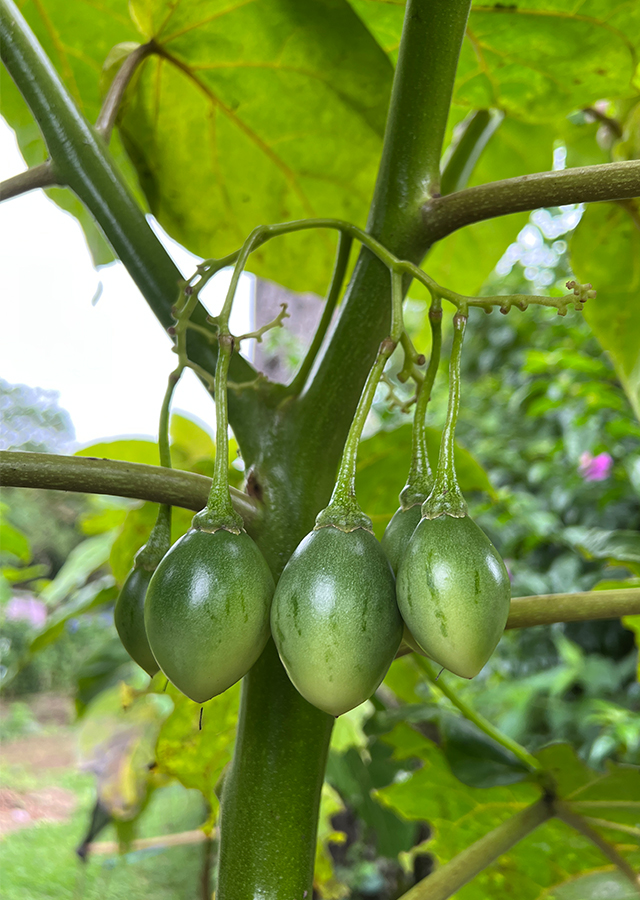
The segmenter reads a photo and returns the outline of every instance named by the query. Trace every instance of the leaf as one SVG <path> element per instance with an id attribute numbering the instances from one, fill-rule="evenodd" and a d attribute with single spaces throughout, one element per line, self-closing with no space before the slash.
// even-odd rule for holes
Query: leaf
<path id="1" fill-rule="evenodd" d="M 623 626 L 634 634 L 634 636 L 636 647 L 640 647 L 640 615 L 635 615 L 631 616 L 626 616 L 622 617 L 621 622 Z M 638 658 L 636 679 L 640 682 L 640 653 Z M 626 586 L 640 587 L 640 579 L 637 584 L 630 585 L 623 583 Z"/>
<path id="2" fill-rule="evenodd" d="M 407 778 L 375 792 L 376 799 L 409 819 L 429 821 L 433 829 L 431 840 L 416 849 L 432 853 L 439 864 L 443 864 L 539 797 L 539 789 L 529 782 L 483 789 L 466 787 L 451 774 L 443 753 L 434 743 L 403 723 L 382 739 L 394 747 L 394 757 L 418 756 L 424 765 Z M 591 871 L 601 871 L 607 863 L 601 852 L 577 832 L 557 820 L 551 820 L 540 827 L 479 874 L 455 896 L 462 900 L 511 900 L 514 896 L 526 900 L 539 900 L 556 886 Z M 562 796 L 581 812 L 598 810 L 598 814 L 619 822 L 637 814 L 636 804 L 640 801 L 640 771 L 635 767 L 611 766 L 605 775 L 588 770 L 568 745 L 554 745 L 540 753 L 538 758 L 555 776 Z M 616 847 L 634 866 L 640 858 L 637 844 L 628 839 Z M 622 811 L 618 799 L 625 790 L 627 803 Z"/>
<path id="3" fill-rule="evenodd" d="M 158 732 L 171 707 L 170 699 L 156 694 L 132 694 L 125 685 L 120 684 L 105 691 L 94 699 L 84 716 L 79 736 L 79 745 L 82 767 L 97 776 L 97 792 L 101 805 L 117 820 L 131 822 L 147 804 L 156 779 L 150 768 L 154 760 L 154 750 Z"/>
<path id="4" fill-rule="evenodd" d="M 602 97 L 630 96 L 637 61 L 636 52 L 640 30 L 640 14 L 635 3 L 612 4 L 607 0 L 593 0 L 576 5 L 572 0 L 532 0 L 523 7 L 515 3 L 488 3 L 478 0 L 473 4 L 462 48 L 454 93 L 454 103 L 474 108 L 497 107 L 525 121 L 542 122 L 560 118 L 574 110 L 589 106 Z M 385 50 L 395 59 L 403 22 L 403 3 L 390 4 L 377 0 L 349 0 Z"/>
<path id="5" fill-rule="evenodd" d="M 205 460 L 212 465 L 215 454 L 215 443 L 211 434 L 189 417 L 173 412 L 170 422 L 170 435 L 172 455 L 172 465 L 192 471 L 195 464 Z M 177 454 L 181 457 L 180 464 L 173 458 Z"/>
<path id="6" fill-rule="evenodd" d="M 3 517 L 0 521 L 0 552 L 14 557 L 23 562 L 28 562 L 31 557 L 31 549 L 28 538 L 19 530 Z"/>
<path id="7" fill-rule="evenodd" d="M 107 604 L 114 603 L 118 594 L 118 589 L 111 583 L 111 577 L 92 582 L 81 589 L 71 601 L 62 605 L 47 621 L 46 627 L 33 638 L 29 647 L 29 654 L 34 655 L 58 639 L 64 632 L 66 623 L 71 619 Z"/>
<path id="8" fill-rule="evenodd" d="M 149 440 L 134 439 L 128 440 L 101 441 L 87 446 L 76 452 L 75 456 L 103 459 L 111 459 L 157 466 L 160 464 L 158 446 L 156 442 Z"/>
<path id="9" fill-rule="evenodd" d="M 343 754 L 329 753 L 326 779 L 340 794 L 365 825 L 368 838 L 375 845 L 379 855 L 394 858 L 398 853 L 411 847 L 415 842 L 417 827 L 400 818 L 391 810 L 382 807 L 373 799 L 372 791 L 393 779 L 400 766 L 388 762 L 388 747 L 377 741 L 371 745 L 372 759 L 365 761 L 354 747 Z"/>
<path id="10" fill-rule="evenodd" d="M 597 872 L 574 879 L 561 884 L 542 895 L 540 900 L 637 900 L 638 893 L 625 876 L 616 870 L 606 872 Z"/>
<path id="11" fill-rule="evenodd" d="M 364 750 L 368 743 L 368 739 L 363 730 L 364 725 L 374 712 L 373 704 L 369 701 L 365 702 L 337 718 L 331 736 L 331 750 L 339 754 L 346 752 L 350 748 L 355 748 L 360 752 Z"/>
<path id="12" fill-rule="evenodd" d="M 553 775 L 557 785 L 558 795 L 570 804 L 574 810 L 584 815 L 595 815 L 612 823 L 636 825 L 640 808 L 640 766 L 615 764 L 610 761 L 605 762 L 605 772 L 592 770 L 578 758 L 575 749 L 570 744 L 556 743 L 543 748 L 536 756 L 545 769 Z"/>
<path id="13" fill-rule="evenodd" d="M 114 636 L 83 661 L 77 672 L 75 705 L 78 717 L 82 717 L 91 701 L 101 693 L 125 678 L 133 669 L 135 665 L 122 645 L 118 637 Z"/>
<path id="14" fill-rule="evenodd" d="M 612 565 L 620 564 L 629 567 L 635 574 L 640 574 L 640 532 L 628 530 L 616 530 L 612 531 L 595 528 L 585 528 L 577 526 L 565 529 L 562 536 L 569 544 L 582 552 L 587 558 L 607 560 Z"/>
<path id="15" fill-rule="evenodd" d="M 374 183 L 390 93 L 392 70 L 389 60 L 345 0 L 311 0 L 297 4 L 276 0 L 230 5 L 220 0 L 176 4 L 167 0 L 140 0 L 131 4 L 133 15 L 146 41 L 152 38 L 161 52 L 145 61 L 128 93 L 120 122 L 121 134 L 138 173 L 152 212 L 167 231 L 197 255 L 220 257 L 236 249 L 252 229 L 259 224 L 315 216 L 336 216 L 364 225 Z M 250 270 L 297 290 L 323 290 L 330 274 L 335 237 L 308 232 L 269 243 L 251 257 Z"/>
<path id="16" fill-rule="evenodd" d="M 236 684 L 222 694 L 203 704 L 197 704 L 179 692 L 170 682 L 165 693 L 173 700 L 174 708 L 159 732 L 155 755 L 158 771 L 166 775 L 177 778 L 185 787 L 200 789 L 208 804 L 218 808 L 214 789 L 225 767 L 231 759 L 234 745 L 241 684 Z M 199 729 L 200 709 L 202 709 L 202 730 Z"/>
<path id="17" fill-rule="evenodd" d="M 91 123 L 96 121 L 101 103 L 100 76 L 102 65 L 114 44 L 127 40 L 139 40 L 139 35 L 127 12 L 126 0 L 106 0 L 98 6 L 91 3 L 64 4 L 58 0 L 27 0 L 20 4 L 20 9 L 77 104 Z M 37 165 L 46 158 L 46 148 L 39 130 L 23 98 L 3 66 L 0 72 L 1 112 L 15 131 L 22 154 L 29 166 Z M 71 191 L 64 189 L 51 189 L 46 192 L 53 201 L 77 218 L 82 227 L 96 266 L 107 264 L 114 259 L 113 252 L 92 217 Z M 140 202 L 143 198 L 136 181 L 135 173 L 118 136 L 114 134 L 109 147 L 120 170 Z"/>
<path id="18" fill-rule="evenodd" d="M 45 564 L 37 564 L 21 568 L 10 566 L 3 566 L 0 570 L 3 577 L 12 584 L 22 584 L 42 578 L 48 574 L 49 566 Z"/>
<path id="19" fill-rule="evenodd" d="M 55 606 L 63 600 L 74 590 L 82 586 L 90 575 L 108 561 L 110 552 L 116 536 L 116 531 L 110 531 L 87 539 L 75 547 L 71 552 L 53 580 L 45 587 L 40 596 L 42 600 L 50 606 Z"/>
<path id="20" fill-rule="evenodd" d="M 315 862 L 314 869 L 314 888 L 323 900 L 340 900 L 349 896 L 349 887 L 335 875 L 332 857 L 329 848 L 329 843 L 340 844 L 346 842 L 347 836 L 344 832 L 335 830 L 331 821 L 334 816 L 344 811 L 345 807 L 340 795 L 325 781 L 322 787 Z"/>
<path id="21" fill-rule="evenodd" d="M 358 498 L 363 508 L 372 519 L 376 533 L 379 537 L 399 504 L 398 496 L 406 480 L 411 457 L 411 424 L 406 424 L 392 431 L 381 431 L 359 444 L 356 489 Z M 456 445 L 455 462 L 461 489 L 465 492 L 477 490 L 487 492 L 491 497 L 496 495 L 485 471 L 471 454 L 460 446 Z M 431 465 L 435 467 L 442 432 L 433 428 L 427 428 L 428 451 Z"/>
<path id="22" fill-rule="evenodd" d="M 592 204 L 586 210 L 574 234 L 570 245 L 572 266 L 580 281 L 592 283 L 598 295 L 585 306 L 584 315 L 600 344 L 609 354 L 636 416 L 640 419 L 640 328 L 638 312 L 640 308 L 640 230 L 637 224 L 638 210 L 635 204 L 635 220 L 624 208 L 610 204 Z"/>
<path id="23" fill-rule="evenodd" d="M 478 788 L 512 784 L 529 778 L 529 771 L 514 755 L 485 735 L 482 731 L 459 715 L 441 714 L 439 723 L 444 743 L 444 752 L 452 772 L 460 781 L 469 786 Z"/>

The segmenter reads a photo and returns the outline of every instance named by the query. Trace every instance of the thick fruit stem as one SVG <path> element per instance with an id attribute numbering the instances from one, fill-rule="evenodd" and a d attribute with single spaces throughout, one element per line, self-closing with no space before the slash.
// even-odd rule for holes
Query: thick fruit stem
<path id="1" fill-rule="evenodd" d="M 438 464 L 433 491 L 423 506 L 422 513 L 425 518 L 433 519 L 445 514 L 460 518 L 467 515 L 467 507 L 458 483 L 455 467 L 455 430 L 458 416 L 460 401 L 461 375 L 460 367 L 462 346 L 467 318 L 459 312 L 454 318 L 454 331 L 450 362 L 449 400 L 446 423 L 442 435 Z"/>
<path id="2" fill-rule="evenodd" d="M 424 380 L 418 389 L 412 435 L 412 463 L 407 482 L 400 495 L 401 508 L 405 510 L 422 503 L 428 498 L 433 486 L 433 479 L 427 451 L 426 426 L 426 411 L 431 395 L 440 359 L 442 335 L 442 311 L 439 299 L 434 299 L 429 310 L 429 318 L 432 335 L 432 344 L 430 360 Z"/>
<path id="3" fill-rule="evenodd" d="M 390 337 L 381 343 L 376 360 L 368 376 L 347 437 L 335 486 L 328 507 L 319 514 L 316 520 L 316 528 L 334 526 L 346 531 L 353 531 L 359 527 L 373 532 L 371 520 L 360 508 L 357 502 L 355 488 L 358 444 L 368 415 L 372 405 L 376 389 L 384 370 L 387 361 L 393 352 L 403 332 L 402 303 L 403 296 L 402 285 L 402 276 L 399 272 L 391 271 L 392 289 L 392 320 Z"/>

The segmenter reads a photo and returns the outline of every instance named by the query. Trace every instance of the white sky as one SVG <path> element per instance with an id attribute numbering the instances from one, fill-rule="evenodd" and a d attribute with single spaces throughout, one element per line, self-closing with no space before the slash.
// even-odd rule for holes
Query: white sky
<path id="1" fill-rule="evenodd" d="M 60 391 L 60 405 L 70 413 L 79 445 L 120 435 L 156 435 L 159 413 L 168 375 L 176 364 L 169 339 L 120 262 L 95 271 L 80 225 L 38 190 L 0 204 L 0 376 L 10 382 Z M 203 421 L 213 430 L 215 419 L 213 402 L 193 372 L 187 371 L 174 393 L 173 407 Z M 0 118 L 0 181 L 26 168 L 11 129 Z M 251 275 L 241 279 L 230 327 L 239 334 L 250 330 L 253 304 Z M 198 260 L 166 236 L 154 222 L 154 227 L 180 270 L 186 275 L 192 273 Z M 208 287 L 207 303 L 213 311 L 222 301 L 231 270 L 224 270 Z M 95 306 L 91 304 L 101 281 L 103 290 Z"/>

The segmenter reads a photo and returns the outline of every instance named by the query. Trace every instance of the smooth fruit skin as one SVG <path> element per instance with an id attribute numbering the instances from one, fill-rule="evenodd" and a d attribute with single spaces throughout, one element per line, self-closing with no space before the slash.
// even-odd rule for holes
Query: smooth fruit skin
<path id="1" fill-rule="evenodd" d="M 146 633 L 144 621 L 144 609 L 145 599 L 151 577 L 153 573 L 147 569 L 135 567 L 129 573 L 115 604 L 114 613 L 114 623 L 122 644 L 133 660 L 152 677 L 159 671 L 159 667 L 150 648 Z"/>
<path id="2" fill-rule="evenodd" d="M 269 637 L 269 610 L 275 584 L 266 562 L 256 544 L 246 533 L 237 534 L 221 529 L 212 533 L 192 530 L 177 541 L 161 561 L 150 582 L 145 607 L 145 623 L 150 646 L 162 670 L 172 683 L 195 702 L 202 703 L 223 692 L 245 675 L 260 655 Z"/>
<path id="3" fill-rule="evenodd" d="M 492 654 L 504 630 L 510 607 L 510 582 L 503 560 L 482 530 L 467 516 L 460 518 L 444 515 L 434 519 L 423 518 L 413 533 L 398 573 L 397 594 L 400 611 L 413 637 L 428 657 L 452 672 L 466 678 L 471 678 L 478 674 Z"/>
<path id="4" fill-rule="evenodd" d="M 417 504 L 406 510 L 399 508 L 395 513 L 386 528 L 381 541 L 381 545 L 396 575 L 410 539 L 421 518 L 421 505 Z"/>
<path id="5" fill-rule="evenodd" d="M 271 629 L 281 659 L 294 686 L 309 702 L 333 716 L 337 716 L 360 704 L 372 695 L 383 679 L 399 647 L 403 628 L 395 597 L 395 580 L 389 564 L 376 538 L 363 528 L 348 533 L 330 525 L 314 530 L 303 539 L 287 564 L 277 586 L 271 613 Z"/>

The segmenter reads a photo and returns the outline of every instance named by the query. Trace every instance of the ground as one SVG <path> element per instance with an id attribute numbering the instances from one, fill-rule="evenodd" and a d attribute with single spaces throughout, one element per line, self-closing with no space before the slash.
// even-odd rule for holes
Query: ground
<path id="1" fill-rule="evenodd" d="M 4 900 L 138 900 L 193 900 L 202 896 L 200 882 L 203 853 L 203 845 L 174 846 L 168 849 L 150 848 L 120 856 L 114 852 L 94 856 L 83 864 L 74 851 L 84 837 L 95 801 L 95 783 L 93 775 L 79 771 L 76 761 L 76 731 L 72 701 L 66 697 L 48 694 L 20 698 L 19 702 L 4 701 L 0 706 L 0 719 L 4 740 L 0 746 L 0 862 L 2 872 L 2 893 Z M 196 829 L 203 819 L 202 797 L 197 793 L 173 784 L 156 792 L 140 823 L 139 837 L 170 834 Z M 115 830 L 108 825 L 97 837 L 98 841 L 115 841 Z"/>

